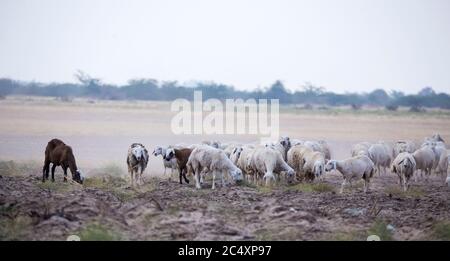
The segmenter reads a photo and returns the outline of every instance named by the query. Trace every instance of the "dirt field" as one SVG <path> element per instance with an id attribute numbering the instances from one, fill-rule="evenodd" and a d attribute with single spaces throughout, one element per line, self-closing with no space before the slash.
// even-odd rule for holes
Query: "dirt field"
<path id="1" fill-rule="evenodd" d="M 362 184 L 358 183 L 341 195 L 336 193 L 342 180 L 338 173 L 330 173 L 323 183 L 289 185 L 281 184 L 271 188 L 244 184 L 211 190 L 208 181 L 200 191 L 195 190 L 192 184 L 180 186 L 174 179 L 170 181 L 162 178 L 163 169 L 161 159 L 152 156 L 145 174 L 146 185 L 137 189 L 128 188 L 125 172 L 127 147 L 134 142 L 142 142 L 151 152 L 154 146 L 178 143 L 194 143 L 210 139 L 249 142 L 258 140 L 258 136 L 175 136 L 170 130 L 170 120 L 175 113 L 170 111 L 170 104 L 158 102 L 103 102 L 83 100 L 63 102 L 48 98 L 9 97 L 0 101 L 0 239 L 65 240 L 69 234 L 78 234 L 85 240 L 93 239 L 196 240 L 206 239 L 219 240 L 365 240 L 369 234 L 378 234 L 385 240 L 450 239 L 450 192 L 440 177 L 434 177 L 428 182 L 421 180 L 407 193 L 401 192 L 397 184 L 397 178 L 391 174 L 374 178 L 371 193 L 362 194 Z M 333 158 L 340 159 L 347 158 L 352 144 L 361 141 L 392 141 L 403 139 L 422 141 L 425 136 L 438 132 L 446 140 L 450 140 L 450 115 L 445 112 L 433 112 L 424 114 L 396 113 L 359 113 L 330 110 L 317 112 L 288 109 L 280 115 L 281 134 L 296 138 L 325 139 L 330 143 Z M 61 171 L 57 171 L 55 183 L 40 181 L 43 154 L 47 141 L 57 136 L 73 147 L 79 166 L 88 175 L 83 187 L 70 183 L 63 183 Z"/>

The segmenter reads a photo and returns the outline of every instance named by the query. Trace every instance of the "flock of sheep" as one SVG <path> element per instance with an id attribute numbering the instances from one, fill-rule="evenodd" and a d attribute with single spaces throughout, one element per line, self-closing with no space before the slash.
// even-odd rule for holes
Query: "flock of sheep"
<path id="1" fill-rule="evenodd" d="M 323 141 L 306 141 L 282 137 L 275 143 L 261 145 L 256 143 L 244 144 L 235 142 L 227 143 L 222 143 L 215 141 L 209 141 L 194 145 L 182 144 L 165 147 L 157 146 L 153 152 L 154 156 L 162 156 L 165 169 L 164 176 L 168 168 L 179 173 L 180 185 L 183 181 L 190 183 L 186 176 L 194 176 L 196 189 L 200 189 L 205 175 L 212 174 L 212 189 L 216 188 L 216 178 L 220 177 L 222 186 L 226 185 L 229 178 L 236 182 L 244 180 L 257 184 L 269 184 L 273 181 L 280 181 L 283 177 L 288 183 L 295 182 L 311 182 L 317 179 L 322 180 L 324 174 L 333 170 L 339 171 L 343 176 L 343 180 L 340 191 L 341 194 L 347 184 L 357 180 L 364 179 L 364 192 L 369 189 L 370 181 L 375 174 L 380 175 L 385 174 L 389 171 L 398 175 L 400 184 L 405 192 L 408 188 L 412 176 L 417 180 L 419 175 L 428 179 L 432 172 L 442 176 L 448 184 L 450 178 L 446 178 L 449 161 L 448 152 L 444 141 L 438 133 L 431 137 L 427 137 L 421 146 L 412 141 L 398 141 L 393 144 L 382 142 L 373 143 L 363 142 L 356 144 L 352 147 L 350 158 L 343 160 L 333 160 L 327 142 Z M 129 151 L 127 161 L 133 186 L 133 172 L 140 178 L 148 162 L 148 154 L 143 144 L 133 144 Z"/>
<path id="2" fill-rule="evenodd" d="M 427 137 L 421 145 L 412 141 L 398 141 L 393 144 L 382 142 L 373 143 L 363 142 L 356 144 L 352 147 L 350 158 L 343 160 L 336 160 L 332 159 L 329 146 L 326 141 L 305 141 L 282 136 L 277 142 L 263 145 L 255 143 L 245 144 L 235 142 L 229 143 L 220 143 L 216 141 L 211 141 L 193 145 L 183 144 L 165 147 L 157 146 L 152 153 L 155 156 L 162 156 L 165 169 L 164 176 L 168 167 L 172 172 L 178 170 L 180 184 L 184 182 L 189 183 L 187 176 L 194 176 L 196 189 L 200 189 L 205 175 L 212 174 L 212 189 L 216 188 L 216 178 L 220 177 L 222 186 L 226 186 L 230 178 L 235 182 L 245 181 L 268 186 L 272 181 L 277 182 L 284 178 L 286 182 L 312 182 L 316 179 L 322 180 L 325 173 L 336 170 L 344 176 L 340 191 L 341 194 L 347 184 L 360 179 L 364 180 L 364 193 L 369 189 L 371 179 L 375 174 L 386 175 L 388 170 L 399 176 L 399 183 L 405 192 L 409 189 L 410 178 L 414 177 L 416 182 L 419 176 L 427 180 L 432 173 L 439 175 L 450 186 L 450 176 L 447 176 L 449 162 L 450 158 L 444 141 L 438 133 L 431 137 Z M 71 171 L 73 180 L 79 183 L 83 183 L 84 178 L 76 163 L 71 147 L 60 140 L 54 139 L 48 142 L 45 153 L 42 181 L 45 182 L 49 178 L 50 162 L 52 166 L 51 171 L 53 181 L 56 166 L 61 166 L 64 171 L 64 178 L 66 182 L 67 170 Z M 145 146 L 139 143 L 133 143 L 128 150 L 127 159 L 128 171 L 131 177 L 131 186 L 143 184 L 142 175 L 148 164 L 149 154 Z"/>

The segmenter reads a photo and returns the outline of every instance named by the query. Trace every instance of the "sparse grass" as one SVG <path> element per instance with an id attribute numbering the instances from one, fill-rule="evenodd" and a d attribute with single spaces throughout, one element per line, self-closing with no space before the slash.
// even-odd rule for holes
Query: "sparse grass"
<path id="1" fill-rule="evenodd" d="M 29 173 L 32 171 L 39 169 L 39 167 L 38 163 L 34 161 L 21 162 L 19 163 L 11 160 L 9 161 L 0 161 L 0 175 L 11 176 L 23 175 L 24 174 Z"/>
<path id="2" fill-rule="evenodd" d="M 105 174 L 97 176 L 86 178 L 83 185 L 88 188 L 95 188 L 103 190 L 111 193 L 115 196 L 122 201 L 126 201 L 130 200 L 143 193 L 153 191 L 156 187 L 156 181 L 152 179 L 144 181 L 147 182 L 141 186 L 137 186 L 134 188 L 129 188 L 129 182 L 116 172 L 111 175 Z M 111 169 L 116 169 L 115 167 Z"/>
<path id="3" fill-rule="evenodd" d="M 0 218 L 0 240 L 23 240 L 25 236 L 29 231 L 32 225 L 32 219 L 28 216 L 19 215 L 11 217 L 6 217 L 2 215 Z M 6 210 L 1 210 L 4 211 Z"/>
<path id="4" fill-rule="evenodd" d="M 398 185 L 399 186 L 390 186 L 386 187 L 384 191 L 385 193 L 400 197 L 406 197 L 419 198 L 424 196 L 426 194 L 425 193 L 422 189 L 418 187 L 414 187 L 410 186 L 408 190 L 409 191 L 404 192 L 402 188 Z"/>
<path id="5" fill-rule="evenodd" d="M 82 241 L 117 241 L 123 239 L 121 235 L 117 232 L 107 228 L 104 226 L 98 223 L 91 223 L 82 229 L 78 234 L 80 237 Z"/>
<path id="6" fill-rule="evenodd" d="M 45 181 L 47 182 L 39 182 L 35 185 L 44 190 L 49 190 L 55 192 L 65 192 L 75 190 L 73 189 L 77 188 L 68 182 L 63 182 L 57 181 L 53 182 L 49 180 Z"/>
<path id="7" fill-rule="evenodd" d="M 256 189 L 257 187 L 258 186 L 252 183 L 247 180 L 243 180 L 240 182 L 236 184 L 239 186 L 241 186 L 248 187 Z"/>
<path id="8" fill-rule="evenodd" d="M 258 191 L 258 192 L 266 194 L 267 192 L 267 194 L 273 192 L 274 188 L 270 186 L 258 186 L 260 185 L 256 186 L 256 188 Z"/>
<path id="9" fill-rule="evenodd" d="M 387 223 L 381 220 L 376 220 L 372 225 L 367 231 L 367 236 L 371 235 L 375 235 L 379 236 L 382 241 L 391 241 L 393 240 L 392 236 L 392 232 L 387 229 Z"/>
<path id="10" fill-rule="evenodd" d="M 362 241 L 366 240 L 365 235 L 364 237 L 364 232 L 358 231 L 338 231 L 334 232 L 333 233 L 323 239 L 326 241 Z"/>
<path id="11" fill-rule="evenodd" d="M 335 189 L 332 185 L 325 183 L 300 183 L 295 185 L 287 187 L 286 190 L 292 191 L 296 191 L 312 193 L 314 192 L 319 193 L 330 192 L 335 191 Z"/>
<path id="12" fill-rule="evenodd" d="M 437 240 L 450 241 L 450 221 L 446 220 L 448 221 L 441 221 L 434 224 L 432 228 L 431 237 L 432 240 Z"/>

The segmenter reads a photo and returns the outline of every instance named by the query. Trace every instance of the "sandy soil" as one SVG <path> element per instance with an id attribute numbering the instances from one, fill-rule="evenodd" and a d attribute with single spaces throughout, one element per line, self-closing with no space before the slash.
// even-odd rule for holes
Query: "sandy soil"
<path id="1" fill-rule="evenodd" d="M 422 239 L 448 239 L 450 227 L 449 191 L 438 176 L 427 182 L 419 180 L 407 194 L 398 190 L 397 179 L 392 175 L 375 177 L 371 193 L 362 194 L 361 184 L 357 184 L 343 195 L 335 194 L 342 180 L 339 174 L 330 174 L 323 184 L 300 184 L 293 186 L 280 185 L 273 188 L 265 188 L 249 185 L 231 186 L 211 191 L 207 183 L 201 191 L 196 191 L 191 184 L 181 186 L 176 182 L 157 178 L 163 171 L 161 159 L 152 156 L 145 174 L 147 185 L 136 190 L 129 188 L 125 180 L 104 176 L 102 172 L 112 168 L 116 172 L 124 172 L 127 147 L 133 142 L 142 142 L 151 151 L 154 146 L 178 143 L 194 143 L 210 139 L 249 142 L 257 140 L 257 136 L 224 136 L 173 135 L 169 128 L 172 115 L 169 103 L 155 102 L 93 102 L 82 100 L 66 103 L 51 99 L 23 98 L 0 100 L 0 158 L 5 166 L 0 168 L 0 239 L 64 240 L 70 233 L 81 234 L 88 239 L 98 235 L 111 239 L 176 239 L 231 239 L 258 240 L 262 239 L 337 240 L 365 240 L 368 234 L 378 233 L 387 239 L 407 240 Z M 361 141 L 394 141 L 398 139 L 420 140 L 434 133 L 440 133 L 445 140 L 450 140 L 450 116 L 406 114 L 382 115 L 326 112 L 314 113 L 294 112 L 280 114 L 281 134 L 296 138 L 325 139 L 331 144 L 333 158 L 347 158 L 352 144 Z M 81 187 L 75 184 L 63 184 L 60 170 L 56 182 L 43 184 L 40 180 L 40 167 L 46 143 L 57 136 L 73 147 L 80 167 L 84 169 L 91 181 Z M 17 162 L 32 162 L 31 166 L 11 175 L 8 159 Z"/>

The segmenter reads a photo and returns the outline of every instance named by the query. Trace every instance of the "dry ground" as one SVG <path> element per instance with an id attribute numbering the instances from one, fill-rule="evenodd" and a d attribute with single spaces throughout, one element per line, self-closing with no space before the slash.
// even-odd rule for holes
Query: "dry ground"
<path id="1" fill-rule="evenodd" d="M 152 157 L 145 175 L 147 184 L 138 189 L 130 189 L 124 177 L 126 150 L 133 141 L 143 142 L 151 151 L 154 146 L 181 142 L 192 143 L 207 139 L 234 140 L 248 142 L 256 140 L 257 136 L 174 136 L 169 129 L 172 115 L 169 103 L 142 102 L 95 102 L 80 100 L 68 103 L 42 98 L 11 97 L 0 101 L 0 209 L 0 239 L 63 240 L 72 233 L 81 235 L 82 239 L 154 239 L 182 240 L 186 239 L 303 240 L 363 240 L 370 234 L 378 234 L 384 239 L 406 240 L 425 239 L 450 239 L 449 190 L 438 176 L 427 182 L 422 180 L 414 184 L 410 192 L 402 193 L 398 188 L 394 175 L 375 177 L 371 192 L 363 195 L 360 183 L 343 195 L 335 194 L 342 179 L 337 173 L 329 174 L 324 183 L 288 185 L 282 184 L 273 188 L 257 187 L 247 184 L 211 190 L 206 183 L 202 190 L 196 191 L 192 185 L 182 185 L 159 177 L 163 171 L 161 159 Z M 433 133 L 440 133 L 446 141 L 450 139 L 450 117 L 446 111 L 423 114 L 397 113 L 357 113 L 333 110 L 314 112 L 289 109 L 280 115 L 281 134 L 297 138 L 324 139 L 331 144 L 333 158 L 348 158 L 351 145 L 359 141 L 410 139 L 419 141 Z M 55 137 L 61 138 L 74 148 L 79 166 L 89 175 L 84 186 L 62 182 L 61 172 L 57 172 L 57 182 L 40 182 L 42 154 L 47 141 Z"/>

